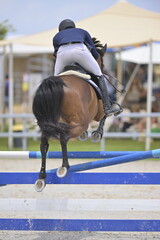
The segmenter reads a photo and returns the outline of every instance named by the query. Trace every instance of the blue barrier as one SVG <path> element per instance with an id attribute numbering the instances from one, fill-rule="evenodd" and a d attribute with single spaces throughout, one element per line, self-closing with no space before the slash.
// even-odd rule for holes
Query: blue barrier
<path id="1" fill-rule="evenodd" d="M 88 173 L 84 172 L 86 173 L 69 173 L 63 178 L 61 178 L 57 177 L 56 173 L 47 173 L 46 182 L 46 184 L 127 184 L 150 184 L 148 185 L 156 184 L 160 184 L 160 173 L 109 173 Z M 3 172 L 1 173 L 0 174 L 0 185 L 11 184 L 34 184 L 37 179 L 38 179 L 39 173 L 16 172 L 14 173 L 7 172 Z"/>
<path id="2" fill-rule="evenodd" d="M 117 220 L 113 219 L 113 220 L 108 219 L 110 220 L 84 219 L 12 219 L 0 218 L 0 230 L 4 230 L 31 231 L 115 231 L 124 232 L 129 231 L 138 232 L 142 232 L 146 231 L 151 232 L 156 232 L 160 231 L 160 220 L 142 220 L 144 219 L 136 220 Z"/>

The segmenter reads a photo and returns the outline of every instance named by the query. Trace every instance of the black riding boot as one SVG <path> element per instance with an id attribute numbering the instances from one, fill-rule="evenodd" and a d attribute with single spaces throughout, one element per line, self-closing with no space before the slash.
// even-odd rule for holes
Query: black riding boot
<path id="1" fill-rule="evenodd" d="M 117 104 L 118 105 L 114 104 L 111 104 L 109 97 L 106 81 L 104 76 L 103 75 L 99 77 L 98 76 L 99 82 L 99 87 L 101 91 L 102 95 L 102 100 L 105 114 L 107 115 L 105 116 L 118 115 L 121 111 L 122 113 L 122 111 L 121 107 Z"/>

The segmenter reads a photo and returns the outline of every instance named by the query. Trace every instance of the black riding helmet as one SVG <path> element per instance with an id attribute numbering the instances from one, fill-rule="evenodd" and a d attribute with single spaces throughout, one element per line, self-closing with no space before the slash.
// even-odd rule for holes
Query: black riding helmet
<path id="1" fill-rule="evenodd" d="M 75 28 L 76 27 L 74 22 L 73 21 L 69 19 L 66 19 L 62 21 L 59 25 L 59 31 L 61 31 L 68 28 Z"/>

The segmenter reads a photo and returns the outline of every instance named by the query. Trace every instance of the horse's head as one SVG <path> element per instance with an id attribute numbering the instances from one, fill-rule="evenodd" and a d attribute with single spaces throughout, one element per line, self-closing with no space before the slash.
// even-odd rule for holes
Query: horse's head
<path id="1" fill-rule="evenodd" d="M 100 41 L 95 38 L 92 38 L 93 41 L 97 51 L 99 55 L 98 59 L 97 60 L 98 63 L 102 71 L 103 71 L 103 65 L 104 67 L 103 62 L 103 57 L 107 49 L 107 44 L 103 45 L 100 43 Z"/>

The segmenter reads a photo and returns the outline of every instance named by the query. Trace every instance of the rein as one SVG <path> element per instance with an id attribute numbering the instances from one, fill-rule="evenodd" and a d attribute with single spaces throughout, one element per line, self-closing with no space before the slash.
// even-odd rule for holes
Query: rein
<path id="1" fill-rule="evenodd" d="M 97 61 L 101 68 L 102 72 L 103 72 L 104 65 L 103 62 L 103 56 L 106 50 L 107 45 L 106 47 L 106 45 L 103 46 L 100 42 L 100 41 L 95 38 L 92 38 L 93 41 L 97 51 L 99 55 L 99 59 Z M 110 83 L 108 84 L 111 84 L 114 89 L 120 93 L 124 93 L 125 91 L 123 86 L 120 81 L 116 78 L 107 73 L 104 74 L 105 79 Z M 115 85 L 117 85 L 121 86 L 121 89 L 116 88 L 113 84 L 109 78 L 113 79 L 117 82 L 115 83 L 120 83 Z"/>
<path id="2" fill-rule="evenodd" d="M 111 84 L 114 89 L 120 93 L 125 93 L 126 92 L 123 86 L 120 81 L 116 78 L 112 76 L 107 73 L 105 73 L 104 76 L 107 81 Z M 121 88 L 120 90 L 114 86 L 112 82 L 110 81 L 108 77 L 112 78 L 112 79 L 116 80 L 116 83 L 120 83 L 118 84 L 122 87 Z"/>

